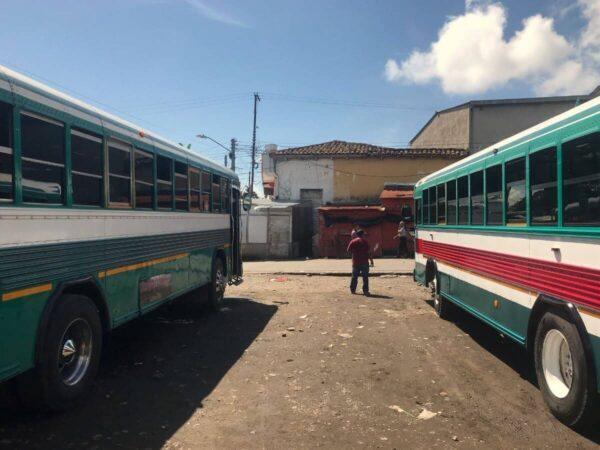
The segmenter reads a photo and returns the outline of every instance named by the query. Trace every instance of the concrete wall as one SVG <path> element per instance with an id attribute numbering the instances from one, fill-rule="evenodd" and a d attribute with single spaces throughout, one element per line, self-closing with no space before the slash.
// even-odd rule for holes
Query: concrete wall
<path id="1" fill-rule="evenodd" d="M 469 108 L 465 106 L 464 108 L 445 112 L 438 113 L 427 126 L 414 140 L 410 145 L 414 148 L 468 148 L 469 140 Z"/>
<path id="2" fill-rule="evenodd" d="M 379 197 L 384 187 L 384 182 L 414 183 L 426 175 L 442 168 L 452 163 L 455 159 L 429 158 L 390 158 L 380 159 L 373 158 L 369 159 L 334 159 L 334 165 L 335 173 L 334 177 L 333 202 L 379 201 Z"/>
<path id="3" fill-rule="evenodd" d="M 323 202 L 331 202 L 333 199 L 333 161 L 330 159 L 321 159 L 319 160 L 275 160 L 275 166 L 277 177 L 276 185 L 274 194 L 279 201 L 300 201 L 300 189 L 323 189 Z"/>
<path id="4" fill-rule="evenodd" d="M 573 101 L 567 102 L 536 103 L 513 105 L 496 105 L 474 106 L 472 110 L 472 139 L 469 148 L 472 153 L 489 146 L 565 111 L 575 106 Z"/>

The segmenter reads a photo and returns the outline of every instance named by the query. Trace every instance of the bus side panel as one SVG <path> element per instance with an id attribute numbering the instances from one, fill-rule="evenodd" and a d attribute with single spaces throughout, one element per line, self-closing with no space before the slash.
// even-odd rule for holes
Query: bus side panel
<path id="1" fill-rule="evenodd" d="M 4 293 L 0 302 L 0 381 L 8 378 L 33 367 L 34 362 L 36 335 L 42 312 L 50 294 L 51 285 L 47 292 L 19 297 L 9 300 L 4 300 L 9 293 Z"/>
<path id="2" fill-rule="evenodd" d="M 204 248 L 206 249 L 196 250 L 190 253 L 190 282 L 194 285 L 203 285 L 209 283 L 211 274 L 213 249 L 211 248 Z"/>

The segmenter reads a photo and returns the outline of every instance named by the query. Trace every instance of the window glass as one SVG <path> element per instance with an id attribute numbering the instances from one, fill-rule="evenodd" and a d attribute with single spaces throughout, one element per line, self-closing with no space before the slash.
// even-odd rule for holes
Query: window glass
<path id="1" fill-rule="evenodd" d="M 154 196 L 153 189 L 154 185 L 153 180 L 153 173 L 154 155 L 136 149 L 134 157 L 135 183 L 135 202 L 136 208 L 152 209 L 154 206 Z"/>
<path id="2" fill-rule="evenodd" d="M 447 223 L 452 225 L 456 224 L 456 208 L 457 204 L 456 197 L 456 180 L 448 181 L 446 185 L 447 195 Z"/>
<path id="3" fill-rule="evenodd" d="M 437 203 L 436 188 L 435 186 L 428 189 L 429 193 L 429 207 L 430 213 L 429 211 L 430 224 L 436 224 L 437 222 Z"/>
<path id="4" fill-rule="evenodd" d="M 441 184 L 437 186 L 437 196 L 438 200 L 437 207 L 437 212 L 438 216 L 437 219 L 437 223 L 442 224 L 446 224 L 446 201 L 445 184 Z"/>
<path id="5" fill-rule="evenodd" d="M 600 222 L 600 133 L 596 132 L 563 144 L 562 148 L 563 166 L 563 219 L 564 225 L 579 226 L 598 226 Z"/>
<path id="6" fill-rule="evenodd" d="M 557 225 L 557 220 L 558 203 L 557 196 L 557 152 L 555 146 L 544 150 L 538 151 L 530 155 L 530 216 L 532 225 Z"/>
<path id="7" fill-rule="evenodd" d="M 102 139 L 94 135 L 73 129 L 71 132 L 71 157 L 73 200 L 74 205 L 98 206 L 102 206 L 102 191 L 103 187 L 102 178 Z"/>
<path id="8" fill-rule="evenodd" d="M 417 224 L 422 224 L 421 209 L 421 199 L 415 199 L 415 203 L 416 219 Z"/>
<path id="9" fill-rule="evenodd" d="M 212 186 L 211 174 L 207 172 L 202 172 L 202 211 L 209 212 L 211 211 L 212 204 L 211 200 Z"/>
<path id="10" fill-rule="evenodd" d="M 221 208 L 220 187 L 220 177 L 215 175 L 213 175 L 212 180 L 212 189 L 213 211 L 216 212 L 220 212 Z"/>
<path id="11" fill-rule="evenodd" d="M 503 225 L 502 214 L 502 166 L 498 165 L 486 169 L 486 186 L 487 208 L 486 212 L 487 218 L 487 225 Z"/>
<path id="12" fill-rule="evenodd" d="M 157 180 L 158 202 L 158 208 L 172 209 L 173 205 L 173 196 L 172 173 L 172 160 L 166 157 L 158 156 L 157 159 Z"/>
<path id="13" fill-rule="evenodd" d="M 228 182 L 229 181 L 222 177 L 221 182 L 221 206 L 222 212 L 227 213 L 229 212 L 229 186 Z"/>
<path id="14" fill-rule="evenodd" d="M 0 200 L 10 200 L 13 196 L 13 161 L 12 138 L 12 106 L 6 103 L 0 102 Z"/>
<path id="15" fill-rule="evenodd" d="M 467 175 L 458 179 L 457 183 L 458 197 L 458 224 L 463 225 L 468 225 L 469 221 L 469 198 L 468 179 Z"/>
<path id="16" fill-rule="evenodd" d="M 109 159 L 108 157 L 109 185 L 109 202 L 113 204 L 118 204 L 122 206 L 131 206 L 131 147 L 122 143 L 111 141 L 108 147 Z"/>
<path id="17" fill-rule="evenodd" d="M 186 164 L 175 161 L 175 178 L 176 200 L 176 210 L 188 210 L 188 169 Z"/>
<path id="18" fill-rule="evenodd" d="M 201 204 L 201 196 L 200 175 L 199 170 L 190 168 L 189 174 L 190 196 L 190 210 L 195 211 L 199 211 Z"/>
<path id="19" fill-rule="evenodd" d="M 525 158 L 519 158 L 505 164 L 506 190 L 506 225 L 526 225 L 526 209 L 525 164 Z"/>
<path id="20" fill-rule="evenodd" d="M 423 197 L 423 224 L 429 224 L 429 191 L 430 190 L 426 189 L 422 191 Z"/>
<path id="21" fill-rule="evenodd" d="M 484 211 L 483 182 L 483 170 L 470 175 L 471 213 L 471 225 L 483 225 Z"/>
<path id="22" fill-rule="evenodd" d="M 51 119 L 44 118 L 26 113 L 21 113 L 21 137 L 23 202 L 58 204 L 63 204 L 64 156 L 64 128 L 62 124 Z"/>
<path id="23" fill-rule="evenodd" d="M 410 205 L 406 204 L 402 205 L 401 212 L 400 214 L 403 221 L 407 222 L 409 221 L 413 221 L 414 219 L 412 215 L 412 209 Z"/>

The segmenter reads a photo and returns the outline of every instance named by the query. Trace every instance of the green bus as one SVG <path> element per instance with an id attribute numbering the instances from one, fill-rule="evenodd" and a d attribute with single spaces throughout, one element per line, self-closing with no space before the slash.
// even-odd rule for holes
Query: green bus
<path id="1" fill-rule="evenodd" d="M 417 223 L 415 277 L 418 282 L 431 286 L 435 311 L 444 318 L 454 304 L 475 316 L 508 338 L 527 348 L 535 365 L 537 380 L 546 404 L 555 416 L 572 427 L 598 422 L 600 376 L 600 98 L 596 98 L 470 156 L 420 180 L 415 189 Z"/>
<path id="2" fill-rule="evenodd" d="M 219 309 L 227 283 L 242 281 L 239 227 L 240 205 L 240 183 L 234 172 L 121 119 L 90 106 L 9 69 L 0 66 L 0 382 L 14 379 L 19 390 L 48 409 L 63 409 L 81 396 L 90 386 L 97 371 L 104 334 L 186 292 L 201 288 L 213 308 Z"/>

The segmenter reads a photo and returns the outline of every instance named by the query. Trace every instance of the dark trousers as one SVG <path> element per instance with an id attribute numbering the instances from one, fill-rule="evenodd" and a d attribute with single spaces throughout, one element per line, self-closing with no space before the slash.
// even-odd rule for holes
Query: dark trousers
<path id="1" fill-rule="evenodd" d="M 369 264 L 361 264 L 363 265 L 353 266 L 352 271 L 352 275 L 350 287 L 351 292 L 355 292 L 357 287 L 359 275 L 362 276 L 363 286 L 363 292 L 368 294 L 369 290 Z"/>
<path id="2" fill-rule="evenodd" d="M 397 257 L 406 257 L 408 256 L 408 252 L 407 239 L 406 237 L 400 237 L 399 239 L 397 253 Z"/>

